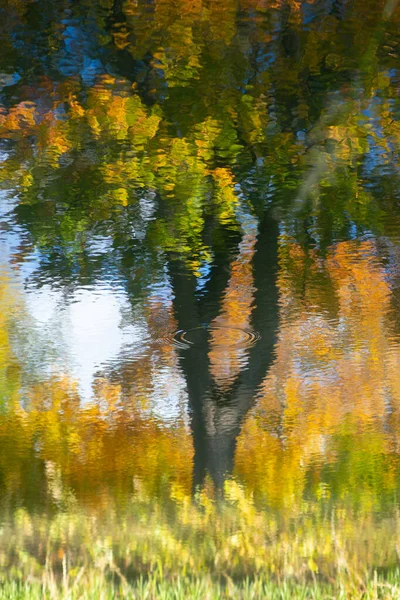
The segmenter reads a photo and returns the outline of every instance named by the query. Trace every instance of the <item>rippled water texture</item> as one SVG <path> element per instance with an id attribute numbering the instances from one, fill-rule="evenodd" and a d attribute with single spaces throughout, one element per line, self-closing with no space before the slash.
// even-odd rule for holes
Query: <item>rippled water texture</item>
<path id="1" fill-rule="evenodd" d="M 123 0 L 10 0 L 0 7 L 0 508 L 5 521 L 17 510 L 52 516 L 60 510 L 120 510 L 138 497 L 147 503 L 189 502 L 203 492 L 215 498 L 246 498 L 257 509 L 290 517 L 318 510 L 389 517 L 397 510 L 400 485 L 400 9 L 394 0 Z M 379 565 L 396 564 L 395 545 Z"/>

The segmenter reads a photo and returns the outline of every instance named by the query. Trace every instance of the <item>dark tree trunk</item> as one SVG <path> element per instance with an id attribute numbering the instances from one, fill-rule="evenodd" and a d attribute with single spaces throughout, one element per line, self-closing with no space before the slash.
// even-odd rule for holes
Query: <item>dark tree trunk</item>
<path id="1" fill-rule="evenodd" d="M 210 347 L 208 326 L 220 311 L 225 289 L 229 280 L 229 268 L 224 259 L 215 263 L 206 288 L 201 295 L 196 294 L 196 279 L 184 267 L 181 261 L 170 260 L 170 274 L 174 295 L 174 310 L 180 331 L 199 327 L 197 343 L 181 352 L 180 361 L 187 385 L 194 447 L 194 465 L 193 482 L 194 488 L 202 484 L 208 471 L 218 492 L 222 494 L 225 478 L 233 472 L 236 443 L 244 418 L 256 400 L 258 390 L 272 362 L 278 322 L 278 304 L 276 283 L 278 226 L 276 222 L 266 217 L 260 227 L 253 262 L 254 285 L 256 289 L 251 324 L 260 337 L 256 344 L 249 350 L 248 363 L 239 374 L 229 390 L 220 391 L 213 380 L 210 369 L 209 354 Z"/>

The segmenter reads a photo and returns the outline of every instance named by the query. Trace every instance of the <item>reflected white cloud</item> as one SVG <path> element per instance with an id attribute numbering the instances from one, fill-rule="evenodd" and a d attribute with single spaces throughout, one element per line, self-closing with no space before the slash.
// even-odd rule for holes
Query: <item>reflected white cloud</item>
<path id="1" fill-rule="evenodd" d="M 93 385 L 97 375 L 115 373 L 125 364 L 134 363 L 144 356 L 151 354 L 151 389 L 147 390 L 152 412 L 162 419 L 171 423 L 182 414 L 182 408 L 186 400 L 186 387 L 177 364 L 166 365 L 159 361 L 158 353 L 153 344 L 156 332 L 149 329 L 145 306 L 139 305 L 133 306 L 123 286 L 123 282 L 103 280 L 98 280 L 89 286 L 70 290 L 43 280 L 38 287 L 33 281 L 42 257 L 38 247 L 29 247 L 29 252 L 18 260 L 17 268 L 12 267 L 13 257 L 27 234 L 14 223 L 13 210 L 16 199 L 9 193 L 0 195 L 0 264 L 6 272 L 11 293 L 15 301 L 15 317 L 11 334 L 13 350 L 23 369 L 22 384 L 25 389 L 32 381 L 45 379 L 53 374 L 66 374 L 77 382 L 82 402 L 88 402 L 93 396 Z M 161 302 L 167 310 L 171 302 L 171 291 L 166 274 L 161 280 L 154 282 L 147 301 L 151 304 L 154 298 L 157 303 Z M 102 254 L 110 251 L 110 243 L 107 237 L 97 236 L 91 241 L 90 250 L 92 254 Z M 147 217 L 151 218 L 151 208 L 142 203 L 141 208 L 148 211 Z"/>
<path id="2" fill-rule="evenodd" d="M 28 310 L 37 327 L 47 330 L 47 337 L 52 338 L 56 332 L 58 321 L 62 340 L 52 340 L 59 348 L 64 347 L 65 367 L 72 376 L 78 380 L 83 399 L 88 400 L 92 394 L 93 375 L 100 370 L 103 365 L 112 361 L 122 352 L 125 344 L 141 346 L 147 334 L 144 321 L 124 327 L 121 324 L 121 309 L 126 309 L 127 299 L 122 291 L 104 287 L 88 289 L 79 289 L 66 303 L 61 292 L 53 292 L 48 285 L 40 290 L 29 291 L 25 295 Z"/>

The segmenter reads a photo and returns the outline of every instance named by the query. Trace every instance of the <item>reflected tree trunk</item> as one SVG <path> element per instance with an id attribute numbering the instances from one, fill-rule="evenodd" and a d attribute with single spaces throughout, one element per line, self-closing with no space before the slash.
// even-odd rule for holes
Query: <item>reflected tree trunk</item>
<path id="1" fill-rule="evenodd" d="M 233 472 L 236 442 L 246 415 L 256 401 L 258 390 L 273 360 L 276 335 L 278 324 L 278 303 L 276 282 L 277 262 L 278 224 L 267 216 L 260 225 L 252 263 L 255 292 L 251 321 L 252 327 L 259 335 L 258 341 L 249 349 L 247 363 L 240 371 L 228 389 L 220 389 L 213 379 L 210 362 L 210 334 L 208 327 L 221 310 L 222 301 L 230 276 L 229 263 L 215 261 L 206 289 L 200 295 L 196 290 L 196 278 L 186 270 L 179 259 L 170 261 L 170 276 L 174 294 L 174 312 L 180 330 L 186 331 L 193 328 L 199 328 L 197 343 L 180 352 L 180 363 L 186 380 L 189 402 L 194 449 L 194 462 L 193 483 L 194 489 L 203 484 L 206 474 L 210 474 L 218 494 L 223 494 L 224 480 Z"/>

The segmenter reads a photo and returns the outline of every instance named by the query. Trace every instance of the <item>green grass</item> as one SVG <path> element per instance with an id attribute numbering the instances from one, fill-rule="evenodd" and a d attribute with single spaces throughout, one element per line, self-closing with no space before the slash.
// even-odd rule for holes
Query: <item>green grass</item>
<path id="1" fill-rule="evenodd" d="M 318 583 L 304 584 L 296 584 L 285 581 L 280 583 L 264 581 L 260 579 L 252 582 L 246 581 L 239 585 L 232 582 L 216 583 L 206 577 L 196 580 L 178 578 L 173 581 L 161 581 L 156 577 L 146 581 L 140 580 L 132 585 L 115 585 L 104 579 L 84 575 L 76 585 L 69 586 L 67 581 L 58 586 L 50 579 L 40 583 L 2 582 L 0 589 L 0 600 L 110 600 L 116 598 L 122 598 L 129 600 L 213 600 L 223 599 L 248 600 L 333 600 L 357 600 L 390 600 L 400 598 L 400 572 L 395 572 L 385 580 L 375 577 L 360 589 L 342 588 L 332 585 L 323 585 Z"/>
<path id="2" fill-rule="evenodd" d="M 107 600 L 112 598 L 215 600 L 220 598 L 289 600 L 322 599 L 400 599 L 400 515 L 395 506 L 383 516 L 371 510 L 361 510 L 348 505 L 336 506 L 334 510 L 322 502 L 304 502 L 294 508 L 277 511 L 262 509 L 237 485 L 232 483 L 226 501 L 217 505 L 205 492 L 194 502 L 186 496 L 163 501 L 136 496 L 123 509 L 107 502 L 101 509 L 72 507 L 49 514 L 31 514 L 22 508 L 0 519 L 0 599 Z"/>

